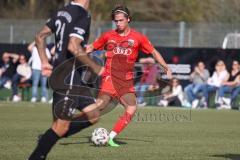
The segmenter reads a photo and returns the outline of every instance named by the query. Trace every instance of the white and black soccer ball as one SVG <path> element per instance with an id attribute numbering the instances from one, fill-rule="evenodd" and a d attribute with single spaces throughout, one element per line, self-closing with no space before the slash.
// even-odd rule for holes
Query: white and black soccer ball
<path id="1" fill-rule="evenodd" d="M 98 146 L 102 146 L 106 145 L 109 139 L 109 135 L 108 131 L 104 128 L 96 128 L 92 133 L 91 141 L 95 144 L 94 145 Z"/>

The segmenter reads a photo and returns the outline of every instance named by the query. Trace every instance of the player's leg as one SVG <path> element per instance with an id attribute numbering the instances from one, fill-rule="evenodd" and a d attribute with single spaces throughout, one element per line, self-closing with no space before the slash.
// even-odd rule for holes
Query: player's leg
<path id="1" fill-rule="evenodd" d="M 113 141 L 114 137 L 121 133 L 124 129 L 131 121 L 131 120 L 135 113 L 137 108 L 136 95 L 133 93 L 126 93 L 128 94 L 124 94 L 120 99 L 121 104 L 122 103 L 125 108 L 125 112 L 118 120 L 115 124 L 111 132 L 110 131 L 109 140 L 109 145 L 115 147 L 116 147 L 120 146 Z"/>
<path id="2" fill-rule="evenodd" d="M 59 118 L 61 117 L 57 114 L 62 113 L 59 111 L 63 105 L 64 104 L 69 104 L 73 103 L 69 100 L 71 99 L 63 99 L 67 96 L 54 92 L 53 95 L 53 105 L 52 103 L 53 111 L 53 123 L 51 127 L 42 135 L 38 142 L 37 146 L 30 156 L 28 160 L 45 160 L 52 147 L 55 145 L 58 140 L 66 134 L 68 130 L 70 125 L 70 121 L 68 120 L 64 120 L 64 118 Z M 64 102 L 65 103 L 60 103 L 60 102 Z M 58 111 L 60 112 L 56 112 L 56 110 Z"/>
<path id="3" fill-rule="evenodd" d="M 51 128 L 48 129 L 41 137 L 38 142 L 37 146 L 30 156 L 28 160 L 45 160 L 48 154 L 52 148 L 60 138 L 64 135 L 65 135 L 68 130 L 70 123 L 70 121 L 58 119 L 54 121 Z"/>
<path id="4" fill-rule="evenodd" d="M 83 101 L 81 104 L 82 106 L 87 105 L 86 107 L 80 108 L 80 109 L 82 112 L 74 117 L 74 118 L 70 124 L 69 129 L 65 135 L 64 136 L 64 137 L 68 137 L 79 132 L 85 128 L 86 128 L 98 122 L 99 118 L 101 114 L 101 110 L 104 110 L 105 108 L 109 103 L 111 99 L 111 97 L 107 95 L 103 95 L 99 96 L 95 103 L 92 103 L 91 99 L 81 99 L 79 100 L 82 101 L 84 100 L 84 104 Z"/>

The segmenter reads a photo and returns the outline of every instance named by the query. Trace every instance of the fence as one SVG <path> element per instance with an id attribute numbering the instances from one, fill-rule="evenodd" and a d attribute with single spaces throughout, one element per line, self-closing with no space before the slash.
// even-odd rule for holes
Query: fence
<path id="1" fill-rule="evenodd" d="M 134 22 L 130 24 L 134 28 L 148 36 L 151 41 L 155 46 L 170 47 L 198 47 L 215 48 L 222 47 L 223 42 L 225 37 L 228 33 L 238 33 L 238 29 L 240 28 L 240 23 L 233 24 L 213 23 L 187 23 L 183 22 L 175 23 L 169 23 L 147 22 Z M 2 19 L 0 22 L 0 43 L 27 43 L 33 40 L 35 34 L 45 22 L 45 20 L 10 20 Z M 91 40 L 97 37 L 103 32 L 109 29 L 113 26 L 111 22 L 104 23 L 104 22 L 99 23 L 93 22 Z M 49 41 L 53 41 L 53 37 L 47 40 Z"/>

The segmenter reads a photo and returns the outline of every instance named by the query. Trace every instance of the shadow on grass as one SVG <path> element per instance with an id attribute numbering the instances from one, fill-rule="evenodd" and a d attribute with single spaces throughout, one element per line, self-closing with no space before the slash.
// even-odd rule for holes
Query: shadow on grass
<path id="1" fill-rule="evenodd" d="M 58 143 L 61 145 L 65 145 L 65 146 L 69 145 L 73 145 L 84 144 L 91 143 L 92 145 L 90 146 L 94 146 L 91 141 L 91 137 L 89 136 L 82 136 L 78 137 L 70 137 L 66 139 L 87 139 L 87 141 L 83 141 L 79 142 L 81 141 L 72 142 L 68 142 Z M 136 141 L 140 142 L 151 143 L 154 141 L 140 139 L 130 138 L 116 138 L 115 141 L 117 144 L 124 145 L 128 144 L 127 143 L 126 141 L 134 141 L 138 142 Z"/>
<path id="2" fill-rule="evenodd" d="M 72 137 L 62 138 L 65 139 L 88 139 L 84 141 L 69 142 L 64 142 L 58 144 L 66 146 L 69 145 L 76 145 L 83 144 L 92 143 L 90 139 L 92 138 L 89 136 L 83 136 L 79 137 Z"/>
<path id="3" fill-rule="evenodd" d="M 215 157 L 224 158 L 228 158 L 230 160 L 240 160 L 240 154 L 220 154 L 218 155 L 213 155 L 210 157 Z"/>

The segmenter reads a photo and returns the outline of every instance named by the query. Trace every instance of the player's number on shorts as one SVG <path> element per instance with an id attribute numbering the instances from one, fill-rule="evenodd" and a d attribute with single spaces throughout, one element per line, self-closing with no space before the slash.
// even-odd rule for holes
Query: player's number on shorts
<path id="1" fill-rule="evenodd" d="M 57 26 L 56 35 L 57 37 L 60 36 L 60 39 L 58 43 L 57 44 L 57 48 L 60 50 L 58 51 L 62 51 L 63 38 L 64 34 L 65 26 L 67 24 L 60 22 L 62 21 L 58 20 L 55 22 L 56 28 Z"/>

